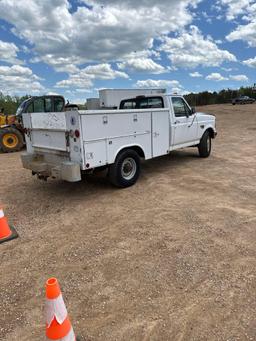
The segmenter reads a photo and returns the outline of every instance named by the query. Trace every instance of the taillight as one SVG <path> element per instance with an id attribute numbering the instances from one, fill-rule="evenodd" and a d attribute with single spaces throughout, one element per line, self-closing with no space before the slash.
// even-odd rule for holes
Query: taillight
<path id="1" fill-rule="evenodd" d="M 79 130 L 75 130 L 75 137 L 78 138 L 80 137 L 80 133 Z"/>

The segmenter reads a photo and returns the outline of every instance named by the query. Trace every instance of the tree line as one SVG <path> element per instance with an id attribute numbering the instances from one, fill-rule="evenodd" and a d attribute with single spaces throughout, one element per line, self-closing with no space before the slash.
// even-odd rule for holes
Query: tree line
<path id="1" fill-rule="evenodd" d="M 228 89 L 224 89 L 218 92 L 212 92 L 206 91 L 198 93 L 191 93 L 184 96 L 188 102 L 192 106 L 199 106 L 204 105 L 219 104 L 230 103 L 233 98 L 240 96 L 248 96 L 256 99 L 256 87 L 239 87 L 241 88 L 236 90 Z M 0 112 L 3 108 L 3 112 L 8 115 L 15 114 L 18 107 L 24 100 L 30 97 L 29 95 L 18 97 L 20 96 L 15 96 L 5 95 L 0 91 Z"/>
<path id="2" fill-rule="evenodd" d="M 251 97 L 256 99 L 256 91 L 255 93 L 256 88 L 254 87 L 239 87 L 241 88 L 236 90 L 228 89 L 224 89 L 218 92 L 212 92 L 206 91 L 198 93 L 191 93 L 184 96 L 189 104 L 192 106 L 199 106 L 203 105 L 220 104 L 231 103 L 231 99 L 241 96 L 246 96 Z"/>
<path id="3" fill-rule="evenodd" d="M 4 95 L 1 91 L 0 93 L 0 112 L 4 112 L 4 114 L 11 115 L 15 114 L 18 107 L 25 99 L 29 98 L 29 96 L 28 95 L 19 97 L 20 96 L 16 96 Z"/>

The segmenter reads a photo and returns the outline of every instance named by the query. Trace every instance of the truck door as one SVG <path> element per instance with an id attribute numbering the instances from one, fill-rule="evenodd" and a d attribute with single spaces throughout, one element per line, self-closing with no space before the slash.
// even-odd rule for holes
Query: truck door
<path id="1" fill-rule="evenodd" d="M 170 123 L 169 120 L 169 111 L 155 111 L 153 112 L 152 113 L 152 157 L 155 157 L 163 155 L 168 153 L 169 151 L 170 146 L 169 131 L 169 127 Z"/>
<path id="2" fill-rule="evenodd" d="M 173 109 L 174 117 L 172 123 L 172 130 L 173 134 L 172 139 L 172 145 L 175 146 L 185 144 L 197 140 L 197 132 L 198 128 L 197 121 L 194 114 L 191 115 L 191 111 L 189 107 L 182 97 L 171 97 L 171 102 Z"/>

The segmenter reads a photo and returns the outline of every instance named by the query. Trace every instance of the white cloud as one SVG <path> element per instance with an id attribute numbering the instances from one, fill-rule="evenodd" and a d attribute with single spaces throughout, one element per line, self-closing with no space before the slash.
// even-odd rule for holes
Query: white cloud
<path id="1" fill-rule="evenodd" d="M 10 67 L 8 66 L 0 66 L 0 91 L 4 93 L 15 94 L 26 94 L 24 93 L 32 94 L 44 90 L 44 87 L 39 83 L 40 78 L 34 74 L 33 74 L 32 70 L 27 67 L 25 67 L 18 65 L 14 65 Z"/>
<path id="2" fill-rule="evenodd" d="M 135 87 L 138 88 L 155 88 L 168 89 L 169 92 L 182 95 L 187 93 L 182 86 L 179 81 L 175 80 L 158 80 L 149 79 L 145 80 L 140 80 L 136 82 Z"/>
<path id="3" fill-rule="evenodd" d="M 239 25 L 236 29 L 226 36 L 226 39 L 231 42 L 234 41 L 239 40 L 243 40 L 248 43 L 249 46 L 252 47 L 256 47 L 256 20 L 253 20 L 253 21 L 246 25 Z M 256 15 L 256 10 L 255 13 Z"/>
<path id="4" fill-rule="evenodd" d="M 194 73 L 189 73 L 189 75 L 193 78 L 199 78 L 204 76 L 198 72 L 192 72 Z"/>
<path id="5" fill-rule="evenodd" d="M 174 88 L 171 88 L 170 92 L 173 94 L 185 95 L 191 92 L 188 92 L 190 91 L 185 90 L 182 88 L 176 87 L 172 87 Z"/>
<path id="6" fill-rule="evenodd" d="M 161 46 L 160 49 L 168 54 L 173 66 L 179 67 L 194 68 L 198 66 L 217 66 L 221 65 L 224 61 L 236 61 L 236 57 L 232 54 L 226 50 L 221 50 L 210 37 L 204 38 L 199 29 L 195 26 L 191 26 L 189 32 L 184 32 L 175 38 L 165 37 Z"/>
<path id="7" fill-rule="evenodd" d="M 68 79 L 62 80 L 56 83 L 55 87 L 58 88 L 63 88 L 76 87 L 80 88 L 89 89 L 93 86 L 93 83 L 90 78 L 86 78 L 82 76 L 78 75 L 71 75 Z"/>
<path id="8" fill-rule="evenodd" d="M 179 82 L 180 81 L 174 80 L 158 80 L 149 79 L 145 80 L 140 80 L 136 82 L 135 87 L 142 88 L 177 88 L 182 88 L 182 87 Z"/>
<path id="9" fill-rule="evenodd" d="M 26 40 L 32 46 L 38 60 L 43 60 L 60 71 L 76 72 L 75 67 L 88 62 L 117 61 L 122 61 L 123 57 L 134 51 L 140 51 L 152 49 L 154 40 L 171 31 L 176 31 L 184 27 L 192 21 L 193 17 L 190 11 L 191 6 L 195 6 L 200 0 L 160 0 L 156 2 L 152 0 L 138 2 L 134 0 L 105 1 L 107 0 L 83 1 L 87 4 L 91 2 L 91 9 L 81 5 L 81 0 L 75 12 L 70 12 L 70 4 L 68 0 L 46 0 L 42 1 L 32 0 L 0 0 L 0 17 L 14 26 L 13 33 Z"/>
<path id="10" fill-rule="evenodd" d="M 247 21 L 247 23 L 238 25 L 235 29 L 226 36 L 226 39 L 231 42 L 238 40 L 244 40 L 249 46 L 254 47 L 256 46 L 256 37 L 255 33 L 256 29 L 256 5 L 255 0 L 219 0 L 218 2 L 226 11 L 226 18 L 230 21 L 234 21 L 234 19 L 242 17 L 242 20 Z"/>
<path id="11" fill-rule="evenodd" d="M 221 69 L 227 72 L 229 72 L 233 70 L 234 69 L 230 68 L 222 67 Z"/>
<path id="12" fill-rule="evenodd" d="M 17 54 L 19 50 L 19 48 L 13 43 L 5 42 L 1 40 L 0 41 L 0 61 L 1 61 L 12 64 L 17 64 L 22 62 L 17 59 Z"/>
<path id="13" fill-rule="evenodd" d="M 207 80 L 216 81 L 224 81 L 229 79 L 225 77 L 224 77 L 219 73 L 213 73 L 209 74 L 206 78 Z"/>
<path id="14" fill-rule="evenodd" d="M 237 17 L 246 13 L 251 6 L 251 4 L 253 4 L 255 0 L 219 0 L 218 3 L 219 4 L 226 8 L 226 18 L 229 20 L 233 20 Z"/>
<path id="15" fill-rule="evenodd" d="M 161 65 L 157 63 L 150 58 L 133 58 L 128 60 L 121 63 L 118 63 L 118 68 L 122 70 L 128 69 L 129 70 L 135 72 L 144 72 L 154 74 L 159 74 L 163 73 L 168 72 L 170 72 Z"/>
<path id="16" fill-rule="evenodd" d="M 88 66 L 80 71 L 80 73 L 83 73 L 90 76 L 95 79 L 100 79 L 105 80 L 119 78 L 129 78 L 129 76 L 124 72 L 113 70 L 110 64 L 106 63 L 102 64 Z"/>
<path id="17" fill-rule="evenodd" d="M 247 82 L 249 80 L 247 76 L 245 75 L 240 74 L 238 75 L 229 75 L 229 77 L 225 77 L 221 75 L 222 74 L 215 72 L 217 73 L 212 73 L 207 76 L 206 78 L 207 80 L 216 81 L 223 81 L 230 80 L 242 82 Z"/>
<path id="18" fill-rule="evenodd" d="M 30 62 L 33 63 L 43 62 L 51 66 L 57 71 L 59 72 L 74 73 L 79 71 L 79 68 L 74 64 L 78 61 L 76 57 L 58 57 L 58 58 L 53 55 L 49 54 L 48 54 L 41 57 L 35 57 L 30 59 Z"/>
<path id="19" fill-rule="evenodd" d="M 245 75 L 231 75 L 229 76 L 230 80 L 245 82 L 248 82 L 249 80 L 247 76 Z"/>
<path id="20" fill-rule="evenodd" d="M 90 89 L 93 85 L 93 80 L 95 79 L 108 80 L 112 80 L 116 78 L 124 78 L 126 79 L 130 77 L 126 73 L 112 69 L 110 64 L 104 63 L 106 64 L 91 65 L 84 68 L 80 70 L 76 73 L 70 75 L 69 78 L 58 82 L 55 87 L 63 87 L 61 88 L 73 87 L 81 89 Z"/>
<path id="21" fill-rule="evenodd" d="M 85 89 L 81 88 L 83 89 L 80 88 L 77 88 L 75 91 L 79 93 L 92 93 L 92 90 Z"/>
<path id="22" fill-rule="evenodd" d="M 46 93 L 46 95 L 51 96 L 57 96 L 61 94 L 54 92 L 50 91 Z"/>
<path id="23" fill-rule="evenodd" d="M 251 58 L 247 60 L 243 61 L 243 65 L 244 64 L 250 67 L 256 68 L 256 57 L 252 58 Z"/>

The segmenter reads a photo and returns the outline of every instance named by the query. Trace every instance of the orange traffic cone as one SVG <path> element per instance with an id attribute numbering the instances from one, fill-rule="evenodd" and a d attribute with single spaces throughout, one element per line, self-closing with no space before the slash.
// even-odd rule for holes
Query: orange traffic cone
<path id="1" fill-rule="evenodd" d="M 75 336 L 71 323 L 68 317 L 67 311 L 65 305 L 58 282 L 56 278 L 49 278 L 46 283 L 46 324 L 47 322 L 46 331 L 46 336 L 47 340 L 57 340 L 74 341 L 78 341 Z"/>
<path id="2" fill-rule="evenodd" d="M 18 235 L 14 227 L 13 226 L 9 226 L 8 222 L 4 214 L 4 212 L 2 208 L 0 208 L 0 244 L 7 241 L 11 240 L 18 237 Z"/>

